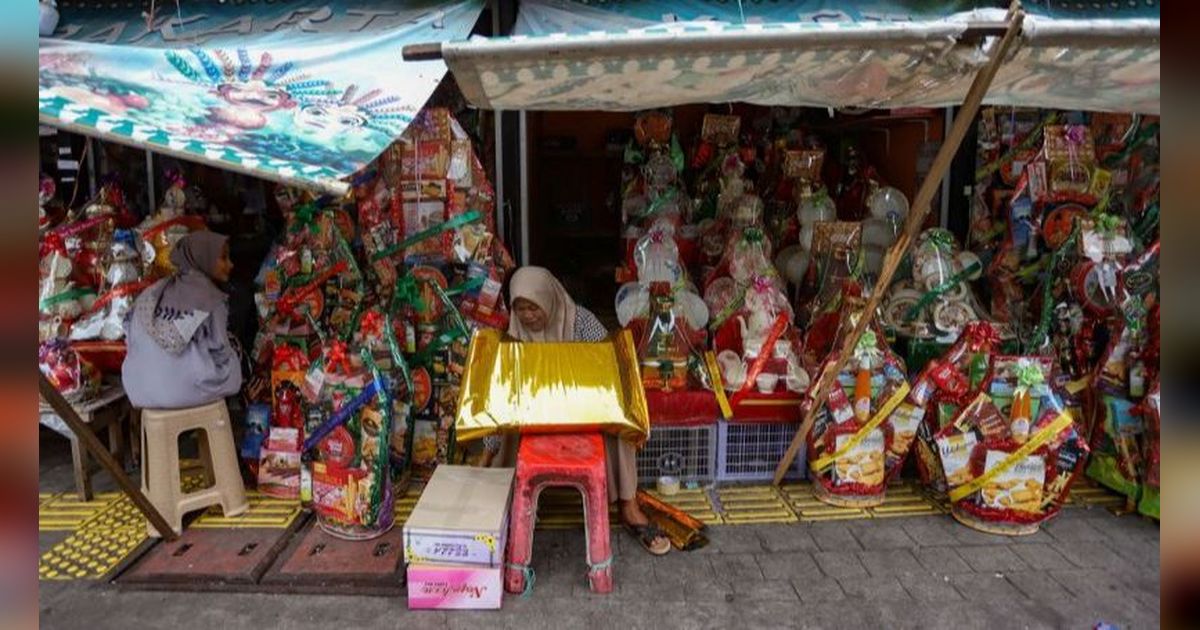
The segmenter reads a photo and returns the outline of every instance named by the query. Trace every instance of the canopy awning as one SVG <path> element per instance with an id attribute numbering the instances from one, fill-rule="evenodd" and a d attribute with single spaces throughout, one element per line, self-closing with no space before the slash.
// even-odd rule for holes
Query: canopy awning
<path id="1" fill-rule="evenodd" d="M 633 110 L 690 103 L 739 101 L 763 105 L 888 108 L 949 106 L 960 103 L 984 57 L 980 48 L 1003 27 L 1004 9 L 970 10 L 977 2 L 925 3 L 875 0 L 855 3 L 853 8 L 819 0 L 599 2 L 583 0 L 522 0 L 513 37 L 444 42 L 440 51 L 468 99 L 477 106 L 499 109 L 581 110 Z M 1019 51 L 1006 63 L 986 101 L 998 104 L 1158 113 L 1158 3 L 1148 8 L 1139 0 L 1132 9 L 1124 1 L 1100 18 L 1030 7 Z"/>
<path id="2" fill-rule="evenodd" d="M 39 40 L 39 114 L 41 123 L 277 181 L 340 193 L 348 187 L 343 180 L 365 166 L 403 132 L 443 78 L 447 68 L 442 61 L 402 62 L 401 47 L 412 42 L 466 38 L 477 20 L 484 0 L 411 0 L 400 5 L 386 0 L 304 0 L 288 2 L 158 2 L 156 15 L 142 17 L 143 3 L 100 4 L 59 0 L 62 19 L 54 37 Z"/>

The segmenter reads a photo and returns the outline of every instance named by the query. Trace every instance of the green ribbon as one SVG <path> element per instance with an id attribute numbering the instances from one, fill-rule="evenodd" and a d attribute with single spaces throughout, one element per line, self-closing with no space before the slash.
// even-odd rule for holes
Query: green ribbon
<path id="1" fill-rule="evenodd" d="M 749 288 L 748 284 L 738 288 L 738 292 L 734 299 L 724 308 L 714 316 L 709 326 L 710 330 L 715 331 L 719 329 L 732 315 L 743 307 L 745 302 L 745 298 Z"/>
<path id="2" fill-rule="evenodd" d="M 1147 208 L 1134 227 L 1134 232 L 1140 241 L 1144 243 L 1150 240 L 1154 230 L 1157 228 L 1159 221 L 1159 202 L 1156 200 Z"/>
<path id="3" fill-rule="evenodd" d="M 382 419 L 378 437 L 380 444 L 375 460 L 371 465 L 373 476 L 373 481 L 368 512 L 363 522 L 373 525 L 377 523 L 382 505 L 382 495 L 385 482 L 389 481 L 390 467 L 390 448 L 386 445 L 392 434 L 392 403 L 387 386 L 375 387 L 379 409 Z M 368 349 L 364 346 L 360 351 L 364 365 L 368 367 L 374 381 L 381 384 L 386 383 Z"/>
<path id="4" fill-rule="evenodd" d="M 671 140 L 670 157 L 676 172 L 678 174 L 683 172 L 685 167 L 685 157 L 676 134 L 672 133 Z"/>
<path id="5" fill-rule="evenodd" d="M 970 389 L 973 390 L 978 387 L 985 377 L 989 366 L 988 354 L 984 352 L 978 352 L 973 354 L 969 364 L 969 375 Z"/>
<path id="6" fill-rule="evenodd" d="M 1014 368 L 1014 372 L 1017 378 L 1017 385 L 1014 391 L 1014 396 L 1029 393 L 1031 388 L 1044 383 L 1045 377 L 1039 365 L 1035 361 L 1023 358 L 1019 360 Z"/>
<path id="7" fill-rule="evenodd" d="M 72 300 L 76 300 L 88 295 L 95 295 L 95 291 L 89 288 L 77 287 L 50 296 L 40 301 L 39 306 L 40 310 L 45 310 L 57 304 Z"/>
<path id="8" fill-rule="evenodd" d="M 1040 348 L 1047 342 L 1052 318 L 1053 301 L 1052 294 L 1053 283 L 1048 276 L 1043 283 L 1042 292 L 1042 312 L 1037 326 L 1029 339 L 1029 345 L 1021 349 L 1022 354 L 1032 353 L 1034 349 Z M 1051 256 L 1049 267 L 1052 273 L 1061 267 L 1062 260 L 1073 251 L 1080 234 L 1079 222 L 1075 222 L 1070 234 Z"/>
<path id="9" fill-rule="evenodd" d="M 1135 296 L 1130 296 L 1123 305 L 1122 314 L 1127 327 L 1135 336 L 1141 333 L 1144 326 L 1147 310 L 1143 301 Z"/>
<path id="10" fill-rule="evenodd" d="M 758 244 L 763 242 L 765 236 L 761 228 L 751 226 L 743 229 L 743 241 L 747 244 Z"/>
<path id="11" fill-rule="evenodd" d="M 373 263 L 395 255 L 416 244 L 450 230 L 455 229 L 482 219 L 482 213 L 477 210 L 472 210 L 440 224 L 416 233 L 399 243 L 378 252 L 371 258 Z"/>
<path id="12" fill-rule="evenodd" d="M 445 291 L 445 295 L 452 297 L 467 293 L 471 293 L 480 289 L 485 284 L 486 278 L 482 277 L 476 277 L 467 280 Z"/>
<path id="13" fill-rule="evenodd" d="M 1135 150 L 1157 135 L 1159 131 L 1159 123 L 1155 122 L 1146 126 L 1140 130 L 1134 137 L 1121 151 L 1106 156 L 1103 162 L 1104 166 L 1111 167 L 1118 165 L 1127 158 Z"/>
<path id="14" fill-rule="evenodd" d="M 936 299 L 943 294 L 952 289 L 967 278 L 981 269 L 981 263 L 975 262 L 965 268 L 952 276 L 942 284 L 927 292 L 911 307 L 906 311 L 903 318 L 905 322 L 909 322 L 915 319 L 922 310 L 928 306 Z"/>
<path id="15" fill-rule="evenodd" d="M 457 328 L 451 328 L 440 335 L 436 338 L 425 348 L 416 354 L 413 359 L 413 363 L 420 366 L 428 366 L 434 353 L 439 351 L 447 347 L 460 338 L 464 338 L 467 334 L 465 330 Z"/>
<path id="16" fill-rule="evenodd" d="M 1108 213 L 1100 212 L 1094 218 L 1096 226 L 1103 235 L 1110 237 L 1114 235 L 1121 222 L 1120 217 Z"/>
<path id="17" fill-rule="evenodd" d="M 309 202 L 300 206 L 295 209 L 293 223 L 290 229 L 293 233 L 307 227 L 309 231 L 314 233 L 318 231 L 318 226 L 316 220 L 320 213 L 320 209 L 315 202 Z"/>
<path id="18" fill-rule="evenodd" d="M 875 360 L 881 356 L 877 346 L 878 340 L 874 331 L 869 328 L 862 333 L 855 346 L 854 355 L 861 368 L 869 368 L 869 366 L 875 364 Z"/>
<path id="19" fill-rule="evenodd" d="M 424 313 L 427 308 L 421 296 L 420 290 L 416 278 L 410 274 L 406 274 L 397 280 L 393 295 L 393 311 L 396 304 L 406 304 L 412 306 L 417 313 Z"/>
<path id="20" fill-rule="evenodd" d="M 955 240 L 953 234 L 948 230 L 940 228 L 933 228 L 927 232 L 926 237 L 928 242 L 932 244 L 937 251 L 943 253 L 951 253 L 955 247 Z"/>
<path id="21" fill-rule="evenodd" d="M 664 205 L 678 196 L 678 190 L 673 187 L 668 189 L 664 194 L 660 195 L 651 202 L 639 218 L 649 217 L 655 213 Z"/>
<path id="22" fill-rule="evenodd" d="M 407 388 L 410 393 L 413 391 L 413 386 L 409 367 L 404 357 L 394 333 L 394 323 L 391 314 L 384 315 L 384 334 L 393 362 L 399 370 Z"/>
<path id="23" fill-rule="evenodd" d="M 634 141 L 630 140 L 627 144 L 623 156 L 623 160 L 625 164 L 634 165 L 641 165 L 645 160 L 644 155 L 636 146 Z"/>
<path id="24" fill-rule="evenodd" d="M 439 286 L 436 282 L 431 284 L 436 295 L 442 303 L 446 312 L 451 317 L 453 325 L 465 333 L 469 331 L 469 328 L 457 307 L 450 298 L 446 291 Z"/>

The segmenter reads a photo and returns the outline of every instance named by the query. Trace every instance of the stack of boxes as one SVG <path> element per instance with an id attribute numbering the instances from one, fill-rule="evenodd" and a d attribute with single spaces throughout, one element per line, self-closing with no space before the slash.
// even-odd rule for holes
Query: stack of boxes
<path id="1" fill-rule="evenodd" d="M 514 470 L 442 465 L 435 470 L 403 529 L 407 575 L 409 609 L 500 609 L 503 591 L 503 567 Z"/>

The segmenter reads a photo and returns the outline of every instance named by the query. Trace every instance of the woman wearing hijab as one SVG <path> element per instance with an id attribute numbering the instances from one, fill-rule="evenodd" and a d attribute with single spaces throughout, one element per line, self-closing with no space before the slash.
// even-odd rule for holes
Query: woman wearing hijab
<path id="1" fill-rule="evenodd" d="M 190 408 L 212 403 L 237 393 L 243 384 L 240 362 L 227 334 L 228 308 L 226 295 L 216 284 L 227 282 L 233 266 L 229 256 L 228 237 L 207 231 L 190 233 L 175 244 L 170 259 L 177 271 L 170 277 L 159 281 L 139 295 L 126 326 L 127 354 L 122 367 L 123 384 L 131 404 L 138 408 L 167 409 Z"/>
<path id="2" fill-rule="evenodd" d="M 512 276 L 509 289 L 512 313 L 508 331 L 513 338 L 528 342 L 592 342 L 604 340 L 608 333 L 593 313 L 575 303 L 557 279 L 545 268 L 528 266 L 518 269 Z M 670 550 L 670 540 L 651 523 L 636 501 L 637 484 L 636 451 L 634 444 L 606 435 L 606 452 L 608 468 L 608 491 L 610 498 L 619 500 L 621 521 L 652 555 L 663 555 Z M 502 444 L 499 460 L 503 466 L 516 462 L 517 439 L 508 439 Z"/>

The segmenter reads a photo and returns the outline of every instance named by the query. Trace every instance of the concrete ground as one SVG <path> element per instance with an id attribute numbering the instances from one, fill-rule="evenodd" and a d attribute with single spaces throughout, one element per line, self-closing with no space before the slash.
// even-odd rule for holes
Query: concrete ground
<path id="1" fill-rule="evenodd" d="M 534 551 L 535 585 L 529 598 L 507 597 L 502 611 L 458 612 L 409 612 L 403 599 L 376 597 L 148 592 L 121 590 L 98 582 L 41 582 L 39 598 L 41 628 L 231 628 L 480 628 L 738 628 L 1091 628 L 1101 621 L 1123 628 L 1150 628 L 1159 626 L 1159 529 L 1154 523 L 1135 516 L 1117 517 L 1100 508 L 1068 509 L 1035 536 L 1008 538 L 975 532 L 944 516 L 710 528 L 711 546 L 652 559 L 624 532 L 614 531 L 616 591 L 608 596 L 592 595 L 586 587 L 583 530 L 537 532 Z M 42 433 L 42 492 L 71 489 L 70 466 L 64 439 Z M 39 534 L 41 552 L 66 536 L 60 531 Z M 101 473 L 97 479 L 100 490 L 110 485 Z"/>

